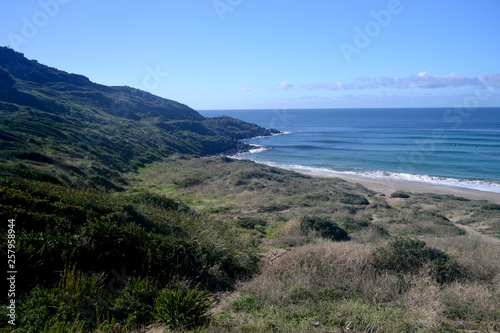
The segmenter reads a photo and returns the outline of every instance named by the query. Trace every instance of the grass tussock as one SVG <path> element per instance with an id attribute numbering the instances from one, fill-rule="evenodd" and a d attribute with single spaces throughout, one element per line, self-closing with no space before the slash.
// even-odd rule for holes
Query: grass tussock
<path id="1" fill-rule="evenodd" d="M 166 324 L 173 329 L 179 329 L 197 327 L 201 326 L 209 320 L 209 312 L 211 305 L 209 298 L 210 294 L 204 291 L 200 290 L 198 285 L 190 289 L 180 283 L 170 290 L 165 290 L 160 293 L 156 300 L 154 316 L 161 322 Z"/>
<path id="2" fill-rule="evenodd" d="M 349 298 L 363 290 L 368 293 L 365 298 L 373 300 L 373 286 L 366 286 L 367 276 L 374 278 L 378 275 L 373 263 L 372 250 L 368 247 L 362 245 L 350 243 L 327 243 L 303 246 L 294 250 L 285 256 L 277 263 L 261 274 L 255 281 L 251 290 L 262 299 L 266 299 L 271 305 L 282 306 L 289 302 L 295 302 L 314 296 L 320 298 L 329 296 L 343 298 Z M 382 275 L 387 283 L 387 275 Z"/>

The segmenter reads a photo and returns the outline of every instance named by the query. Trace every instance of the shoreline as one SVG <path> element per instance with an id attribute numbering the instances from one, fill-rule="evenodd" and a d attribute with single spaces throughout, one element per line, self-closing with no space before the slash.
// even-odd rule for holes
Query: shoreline
<path id="1" fill-rule="evenodd" d="M 500 204 L 500 193 L 491 192 L 457 187 L 442 185 L 426 184 L 414 183 L 392 180 L 371 178 L 349 175 L 315 172 L 299 170 L 293 170 L 297 172 L 308 176 L 322 178 L 340 178 L 352 183 L 358 183 L 371 190 L 389 196 L 396 191 L 404 191 L 416 193 L 430 193 L 442 195 L 453 195 L 458 197 L 462 197 L 473 200 L 485 200 Z"/>
<path id="2" fill-rule="evenodd" d="M 270 137 L 279 135 L 288 134 L 288 132 L 284 132 L 274 129 L 268 129 L 268 135 L 263 135 L 250 138 L 242 139 L 238 140 L 235 147 L 231 149 L 215 154 L 209 156 L 225 156 L 231 158 L 235 158 L 239 155 L 250 152 L 258 146 L 258 145 L 246 143 L 243 141 L 253 139 Z M 268 149 L 268 147 L 265 148 Z"/>
<path id="3" fill-rule="evenodd" d="M 500 193 L 473 189 L 448 185 L 420 183 L 378 178 L 374 178 L 331 172 L 311 171 L 303 169 L 282 166 L 271 163 L 265 163 L 253 160 L 249 160 L 255 163 L 261 164 L 292 171 L 312 177 L 321 178 L 338 178 L 343 179 L 351 183 L 360 184 L 373 191 L 379 193 L 389 196 L 396 191 L 403 191 L 417 193 L 429 193 L 443 195 L 453 195 L 458 197 L 462 197 L 473 200 L 484 200 L 500 204 Z M 231 158 L 240 159 L 233 156 Z"/>

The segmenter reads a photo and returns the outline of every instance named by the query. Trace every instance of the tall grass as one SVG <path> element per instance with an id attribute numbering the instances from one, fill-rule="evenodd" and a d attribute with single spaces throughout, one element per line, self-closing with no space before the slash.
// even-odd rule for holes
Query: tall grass
<path id="1" fill-rule="evenodd" d="M 460 236 L 458 237 L 441 238 L 439 239 L 431 238 L 426 241 L 428 245 L 449 253 L 455 257 L 457 261 L 465 270 L 468 276 L 471 280 L 481 282 L 492 287 L 498 292 L 500 292 L 500 265 L 500 242 L 477 236 Z"/>
<path id="2" fill-rule="evenodd" d="M 174 329 L 192 328 L 194 326 L 201 326 L 207 322 L 210 317 L 209 310 L 212 304 L 209 298 L 210 294 L 200 290 L 198 285 L 190 289 L 183 285 L 179 284 L 169 290 L 165 290 L 160 293 L 156 301 L 154 316 L 159 320 Z"/>
<path id="3" fill-rule="evenodd" d="M 35 331 L 45 331 L 50 329 L 55 326 L 59 329 L 65 328 L 76 332 L 84 326 L 87 330 L 92 329 L 96 329 L 103 322 L 108 322 L 105 311 L 105 300 L 100 297 L 103 286 L 103 281 L 102 276 L 98 276 L 94 274 L 86 275 L 78 271 L 74 266 L 65 268 L 58 283 L 52 287 L 46 288 L 39 286 L 35 287 L 30 293 L 28 297 L 22 304 L 20 308 L 20 321 L 24 327 L 29 328 Z"/>
<path id="4" fill-rule="evenodd" d="M 160 173 L 163 181 L 156 183 L 158 191 L 174 193 L 168 184 L 178 177 L 187 178 L 194 174 L 211 180 L 195 186 L 176 189 L 175 195 L 189 199 L 194 209 L 225 217 L 234 222 L 264 220 L 268 223 L 261 234 L 246 233 L 262 243 L 264 249 L 285 246 L 289 252 L 262 266 L 260 273 L 247 283 L 232 302 L 231 310 L 216 316 L 208 330 L 212 332 L 237 331 L 313 332 L 346 331 L 393 332 L 441 332 L 465 329 L 498 331 L 498 294 L 500 285 L 498 244 L 469 236 L 456 222 L 472 225 L 479 222 L 493 227 L 497 210 L 483 210 L 485 203 L 451 196 L 409 193 L 397 193 L 392 199 L 343 181 L 309 178 L 281 170 L 275 172 L 267 167 L 244 161 L 219 163 L 213 157 L 208 159 L 175 161 L 172 165 L 157 165 L 156 169 L 140 175 L 146 185 Z M 319 236 L 331 223 L 349 232 L 350 241 L 338 243 Z M 317 231 L 314 223 L 300 225 L 303 216 L 320 216 Z M 404 245 L 396 246 L 399 238 L 415 240 Z"/>
<path id="5" fill-rule="evenodd" d="M 258 259 L 255 246 L 234 232 L 227 223 L 208 216 L 196 213 L 184 204 L 160 195 L 143 192 L 116 195 L 100 194 L 91 191 L 72 189 L 58 185 L 14 178 L 0 178 L 0 217 L 5 220 L 16 216 L 17 259 L 28 274 L 24 274 L 17 280 L 20 303 L 24 304 L 22 324 L 36 331 L 43 331 L 48 324 L 59 327 L 78 330 L 83 320 L 86 329 L 104 328 L 115 323 L 123 326 L 147 324 L 154 320 L 151 315 L 136 312 L 153 310 L 154 302 L 164 286 L 178 279 L 200 283 L 203 289 L 219 290 L 227 288 L 238 279 L 246 276 L 256 269 Z M 4 251 L 6 243 L 0 245 Z"/>
<path id="6" fill-rule="evenodd" d="M 256 324 L 264 318 L 270 319 L 287 315 L 303 325 L 305 321 L 312 322 L 319 321 L 322 327 L 337 327 L 343 330 L 383 332 L 410 331 L 423 332 L 455 330 L 464 327 L 496 331 L 500 320 L 499 293 L 484 283 L 464 279 L 444 284 L 435 277 L 435 273 L 426 266 L 415 266 L 417 270 L 404 273 L 381 270 L 377 267 L 376 247 L 361 244 L 328 242 L 324 242 L 298 247 L 276 261 L 273 265 L 265 266 L 263 271 L 247 288 L 244 294 L 234 301 L 236 311 L 251 317 L 246 319 L 247 325 Z M 343 313 L 343 321 L 329 321 L 322 318 L 319 314 L 334 307 L 338 313 Z M 300 332 L 298 324 L 283 325 L 280 329 Z M 304 331 L 312 330 L 312 327 L 305 326 Z M 400 323 L 394 322 L 399 317 Z"/>

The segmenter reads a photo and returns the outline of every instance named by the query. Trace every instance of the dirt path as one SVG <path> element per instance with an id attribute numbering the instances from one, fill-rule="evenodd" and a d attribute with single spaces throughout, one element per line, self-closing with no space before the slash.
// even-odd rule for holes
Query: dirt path
<path id="1" fill-rule="evenodd" d="M 500 239 L 498 238 L 483 234 L 474 228 L 470 226 L 457 223 L 459 221 L 469 216 L 470 215 L 462 214 L 458 214 L 450 217 L 449 218 L 449 219 L 454 225 L 463 230 L 469 235 L 480 237 L 492 243 L 500 244 Z"/>

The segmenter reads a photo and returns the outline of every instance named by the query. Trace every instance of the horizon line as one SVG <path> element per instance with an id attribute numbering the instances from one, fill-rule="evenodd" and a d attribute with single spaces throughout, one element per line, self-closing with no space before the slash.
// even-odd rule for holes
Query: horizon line
<path id="1" fill-rule="evenodd" d="M 255 111 L 278 110 L 334 110 L 349 109 L 353 110 L 360 109 L 371 109 L 375 110 L 384 109 L 454 109 L 458 107 L 452 106 L 446 107 L 440 106 L 438 107 L 342 107 L 320 108 L 256 108 L 258 109 L 252 108 L 245 109 L 243 108 L 239 108 L 231 109 L 233 108 L 215 109 L 194 109 L 197 111 Z M 500 108 L 500 106 L 486 106 L 482 107 L 478 107 L 475 109 L 487 109 Z"/>

